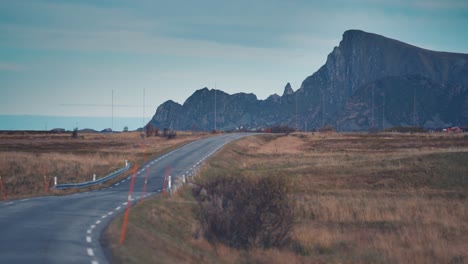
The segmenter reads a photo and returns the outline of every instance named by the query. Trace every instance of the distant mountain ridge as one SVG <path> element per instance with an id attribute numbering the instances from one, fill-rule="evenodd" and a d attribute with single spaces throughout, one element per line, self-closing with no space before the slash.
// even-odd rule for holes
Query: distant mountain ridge
<path id="1" fill-rule="evenodd" d="M 285 87 L 283 95 L 273 94 L 265 100 L 258 100 L 254 94 L 239 93 L 230 95 L 222 91 L 205 88 L 198 90 L 181 105 L 172 101 L 167 101 L 158 107 L 156 113 L 149 123 L 155 126 L 186 130 L 212 130 L 215 126 L 215 92 L 216 94 L 216 128 L 227 130 L 242 127 L 253 129 L 269 127 L 277 125 L 286 125 L 303 130 L 313 130 L 329 124 L 343 131 L 362 131 L 373 127 L 380 129 L 396 126 L 418 126 L 428 128 L 437 128 L 454 125 L 468 125 L 468 54 L 430 51 L 379 35 L 358 30 L 348 30 L 343 34 L 343 38 L 337 47 L 328 55 L 326 63 L 316 72 L 304 80 L 300 88 L 294 91 L 289 82 Z"/>

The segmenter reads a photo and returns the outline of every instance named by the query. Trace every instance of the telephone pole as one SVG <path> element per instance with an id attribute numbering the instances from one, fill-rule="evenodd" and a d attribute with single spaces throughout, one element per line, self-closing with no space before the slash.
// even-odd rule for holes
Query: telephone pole
<path id="1" fill-rule="evenodd" d="M 217 104 L 216 100 L 217 102 L 216 98 L 217 100 L 216 95 L 216 83 L 215 81 L 214 97 L 215 98 L 214 105 L 214 129 L 216 132 L 217 128 L 216 121 L 217 123 L 216 116 L 216 109 Z"/>
<path id="2" fill-rule="evenodd" d="M 385 93 L 383 93 L 383 100 L 382 115 L 382 131 L 385 130 L 384 124 L 385 114 Z"/>
<path id="3" fill-rule="evenodd" d="M 371 121 L 372 128 L 373 128 L 375 124 L 374 123 L 374 95 L 375 85 L 372 85 L 372 112 L 371 110 L 372 116 L 372 123 Z"/>
<path id="4" fill-rule="evenodd" d="M 418 126 L 416 124 L 416 87 L 414 87 L 413 92 L 413 123 L 414 127 Z"/>
<path id="5" fill-rule="evenodd" d="M 298 124 L 298 112 L 297 97 L 297 92 L 296 90 L 295 97 L 295 119 L 296 125 L 295 123 L 296 131 L 300 130 L 299 129 Z"/>
<path id="6" fill-rule="evenodd" d="M 323 88 L 322 93 L 322 128 L 324 128 L 324 124 L 325 110 L 325 91 Z"/>
<path id="7" fill-rule="evenodd" d="M 114 129 L 113 124 L 114 122 L 114 117 L 113 119 L 114 111 L 114 90 L 112 90 L 111 103 L 111 129 L 113 133 Z"/>

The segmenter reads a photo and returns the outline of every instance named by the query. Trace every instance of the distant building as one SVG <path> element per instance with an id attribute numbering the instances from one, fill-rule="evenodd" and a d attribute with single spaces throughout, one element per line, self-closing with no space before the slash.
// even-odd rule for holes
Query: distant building
<path id="1" fill-rule="evenodd" d="M 453 126 L 455 127 L 451 127 L 449 128 L 443 129 L 443 132 L 450 133 L 461 133 L 464 131 L 457 126 Z"/>

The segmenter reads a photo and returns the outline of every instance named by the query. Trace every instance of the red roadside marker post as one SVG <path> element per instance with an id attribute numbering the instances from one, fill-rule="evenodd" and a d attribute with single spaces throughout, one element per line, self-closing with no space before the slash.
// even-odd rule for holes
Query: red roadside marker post
<path id="1" fill-rule="evenodd" d="M 123 222 L 121 234 L 120 239 L 120 245 L 124 245 L 123 244 L 125 237 L 126 227 L 128 219 L 129 212 L 131 203 L 133 189 L 134 187 L 135 180 L 137 169 L 137 165 L 135 165 L 129 191 L 128 199 L 127 200 L 126 209 Z"/>
<path id="2" fill-rule="evenodd" d="M 44 192 L 47 193 L 48 191 L 48 187 L 46 173 L 47 173 L 46 171 L 46 167 L 47 166 L 43 165 L 43 174 L 44 178 L 43 182 L 44 188 Z"/>
<path id="3" fill-rule="evenodd" d="M 0 175 L 0 189 L 2 196 L 2 200 L 6 200 L 6 196 L 2 180 L 2 178 Z"/>
<path id="4" fill-rule="evenodd" d="M 44 192 L 47 193 L 48 191 L 48 187 L 47 178 L 45 174 L 44 177 Z"/>

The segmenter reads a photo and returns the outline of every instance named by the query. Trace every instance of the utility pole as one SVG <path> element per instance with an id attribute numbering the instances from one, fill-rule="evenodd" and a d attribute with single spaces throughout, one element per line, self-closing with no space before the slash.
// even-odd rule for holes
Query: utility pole
<path id="1" fill-rule="evenodd" d="M 384 127 L 385 113 L 385 93 L 383 93 L 383 100 L 382 115 L 382 131 L 386 129 Z"/>
<path id="2" fill-rule="evenodd" d="M 297 97 L 297 92 L 296 90 L 295 97 L 295 118 L 296 126 L 295 124 L 296 130 L 297 131 L 299 130 L 298 125 L 298 112 Z"/>
<path id="3" fill-rule="evenodd" d="M 371 109 L 372 117 L 372 123 L 371 121 L 372 128 L 373 128 L 375 124 L 374 123 L 374 95 L 375 85 L 372 85 L 372 111 Z"/>
<path id="4" fill-rule="evenodd" d="M 416 124 L 416 87 L 414 87 L 413 92 L 413 123 L 414 127 L 418 126 Z"/>
<path id="5" fill-rule="evenodd" d="M 114 131 L 114 127 L 113 126 L 114 120 L 113 116 L 114 112 L 113 107 L 114 109 L 114 90 L 112 90 L 111 105 L 111 128 L 112 132 Z"/>
<path id="6" fill-rule="evenodd" d="M 322 128 L 324 128 L 324 124 L 325 110 L 325 91 L 323 88 L 322 93 Z"/>
<path id="7" fill-rule="evenodd" d="M 226 95 L 227 94 L 223 93 L 223 105 L 222 120 L 223 125 L 225 121 L 225 107 L 226 99 Z"/>
<path id="8" fill-rule="evenodd" d="M 143 110 L 142 125 L 142 129 L 145 125 L 145 88 L 143 88 Z"/>
<path id="9" fill-rule="evenodd" d="M 214 128 L 215 132 L 217 129 L 216 120 L 217 122 L 216 117 L 216 104 L 217 106 L 216 98 L 217 100 L 216 95 L 216 83 L 215 81 L 214 98 L 215 96 L 214 109 Z"/>

